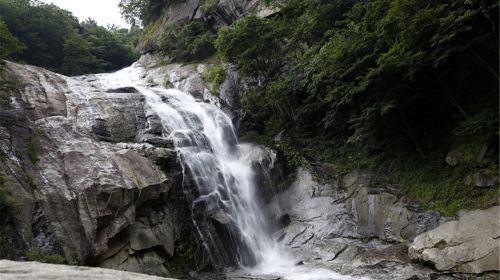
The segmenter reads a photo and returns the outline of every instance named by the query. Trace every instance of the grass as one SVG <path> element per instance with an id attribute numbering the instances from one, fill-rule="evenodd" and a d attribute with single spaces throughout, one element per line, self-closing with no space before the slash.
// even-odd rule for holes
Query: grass
<path id="1" fill-rule="evenodd" d="M 402 187 L 402 193 L 411 198 L 419 202 L 423 207 L 437 211 L 444 215 L 455 215 L 459 209 L 467 209 L 486 208 L 497 204 L 497 198 L 500 193 L 498 187 L 498 185 L 492 188 L 479 188 L 472 186 L 467 186 L 464 181 L 465 177 L 474 172 L 477 168 L 470 163 L 465 162 L 456 168 L 449 167 L 443 160 L 435 160 L 431 161 L 425 161 L 409 160 L 404 163 L 400 163 L 392 171 L 393 177 Z M 494 164 L 488 168 L 497 169 Z"/>

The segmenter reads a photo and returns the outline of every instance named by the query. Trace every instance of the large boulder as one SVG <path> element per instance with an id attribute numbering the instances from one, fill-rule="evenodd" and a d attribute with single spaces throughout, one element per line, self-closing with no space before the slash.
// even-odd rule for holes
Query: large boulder
<path id="1" fill-rule="evenodd" d="M 447 222 L 432 230 L 417 236 L 409 249 L 409 254 L 411 258 L 417 261 L 429 262 L 434 265 L 437 270 L 444 271 L 452 271 L 468 273 L 481 273 L 489 271 L 500 271 L 499 256 L 500 220 L 499 205 L 488 209 L 471 211 L 464 214 L 456 221 Z"/>

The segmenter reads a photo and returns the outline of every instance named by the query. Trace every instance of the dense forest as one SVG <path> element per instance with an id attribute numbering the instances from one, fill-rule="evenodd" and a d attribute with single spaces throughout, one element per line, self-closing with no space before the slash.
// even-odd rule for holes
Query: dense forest
<path id="1" fill-rule="evenodd" d="M 137 55 L 134 50 L 141 29 L 137 27 L 128 30 L 114 26 L 104 27 L 98 25 L 94 20 L 90 19 L 80 23 L 71 13 L 52 4 L 45 4 L 35 0 L 0 0 L 0 40 L 2 47 L 0 54 L 0 59 L 7 59 L 43 67 L 67 75 L 76 75 L 88 73 L 108 72 L 122 68 L 129 65 L 137 59 Z"/>
<path id="2" fill-rule="evenodd" d="M 163 0 L 121 0 L 122 14 L 129 22 L 146 26 L 143 39 L 151 34 L 151 29 L 162 29 L 157 51 L 178 61 L 198 61 L 209 58 L 216 52 L 219 61 L 235 64 L 243 75 L 256 82 L 244 101 L 246 115 L 242 131 L 244 138 L 275 146 L 274 137 L 279 134 L 281 139 L 277 148 L 283 152 L 292 166 L 307 165 L 319 161 L 337 163 L 340 169 L 371 168 L 389 173 L 407 188 L 406 192 L 427 206 L 449 214 L 461 208 L 485 206 L 495 202 L 498 191 L 493 189 L 478 189 L 467 185 L 466 178 L 475 172 L 498 172 L 498 160 L 498 1 L 467 0 L 459 1 L 418 1 L 396 0 L 356 1 L 305 0 L 266 1 L 280 10 L 266 19 L 250 15 L 218 30 L 208 30 L 203 20 L 158 26 L 160 11 L 175 2 Z M 459 151 L 464 163 L 457 167 L 446 165 L 445 158 L 449 151 Z M 207 12 L 219 1 L 204 1 L 202 6 Z M 476 156 L 481 151 L 487 151 L 486 155 Z"/>

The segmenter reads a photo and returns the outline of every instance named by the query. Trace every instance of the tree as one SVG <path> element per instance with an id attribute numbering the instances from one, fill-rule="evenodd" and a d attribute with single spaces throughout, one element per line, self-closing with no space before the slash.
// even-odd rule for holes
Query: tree
<path id="1" fill-rule="evenodd" d="M 125 20 L 130 24 L 134 26 L 138 25 L 142 25 L 144 26 L 148 24 L 158 16 L 164 8 L 176 0 L 120 0 L 119 6 L 122 15 Z"/>
<path id="2" fill-rule="evenodd" d="M 43 4 L 37 1 L 21 0 L 0 0 L 0 15 L 4 20 L 10 31 L 15 36 L 27 47 L 28 51 L 13 56 L 14 60 L 24 61 L 28 63 L 49 68 L 53 70 L 57 70 L 63 62 L 64 54 L 63 50 L 64 46 L 65 38 L 78 27 L 78 21 L 71 13 L 51 4 Z"/>
<path id="3" fill-rule="evenodd" d="M 91 44 L 80 35 L 75 32 L 66 38 L 64 45 L 64 61 L 61 67 L 62 74 L 71 75 L 79 75 L 87 73 L 90 73 L 92 68 L 94 68 L 97 62 L 95 57 L 91 53 Z"/>
<path id="4" fill-rule="evenodd" d="M 266 76 L 275 69 L 281 58 L 277 54 L 281 48 L 279 29 L 275 28 L 268 20 L 251 15 L 237 21 L 232 25 L 228 27 L 224 27 L 219 30 L 215 44 L 219 56 L 228 61 L 237 64 L 241 70 L 246 74 L 254 76 Z"/>
<path id="5" fill-rule="evenodd" d="M 3 20 L 0 17 L 0 47 L 1 45 L 0 52 L 0 60 L 7 59 L 9 58 L 11 54 L 15 53 L 19 53 L 23 51 L 25 47 L 21 42 L 11 34 Z"/>
<path id="6" fill-rule="evenodd" d="M 132 64 L 136 57 L 132 44 L 128 41 L 133 39 L 132 38 L 129 31 L 112 26 L 106 28 L 98 25 L 94 20 L 88 19 L 81 24 L 83 37 L 88 40 L 91 46 L 90 53 L 96 57 L 96 64 L 94 68 L 96 72 L 104 72 L 116 70 Z"/>

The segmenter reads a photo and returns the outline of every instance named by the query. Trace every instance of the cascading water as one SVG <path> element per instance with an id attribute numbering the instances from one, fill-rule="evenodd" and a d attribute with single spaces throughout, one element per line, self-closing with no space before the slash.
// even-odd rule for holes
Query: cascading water
<path id="1" fill-rule="evenodd" d="M 158 115 L 162 122 L 166 136 L 172 139 L 180 157 L 186 173 L 190 173 L 190 178 L 197 187 L 198 193 L 192 199 L 194 209 L 201 206 L 208 216 L 214 216 L 233 229 L 229 234 L 233 239 L 238 264 L 245 266 L 253 265 L 262 261 L 265 248 L 273 247 L 272 242 L 268 236 L 266 222 L 256 199 L 252 164 L 246 156 L 251 147 L 239 145 L 231 121 L 226 114 L 213 105 L 201 102 L 189 95 L 174 89 L 154 89 L 140 88 L 141 92 L 146 96 L 147 103 Z M 216 237 L 201 236 L 209 242 Z"/>
<path id="2" fill-rule="evenodd" d="M 152 87 L 144 80 L 144 68 L 135 65 L 112 74 L 102 74 L 98 76 L 102 85 L 110 87 L 134 87 L 145 96 L 147 104 L 160 119 L 163 127 L 163 136 L 172 140 L 180 158 L 188 183 L 196 185 L 195 191 L 185 192 L 192 203 L 193 220 L 208 251 L 214 254 L 212 262 L 218 263 L 219 256 L 226 259 L 222 261 L 223 265 L 233 264 L 247 269 L 250 273 L 278 275 L 288 279 L 352 279 L 325 269 L 307 269 L 303 267 L 294 266 L 294 260 L 286 255 L 272 238 L 268 230 L 267 220 L 258 199 L 254 168 L 255 156 L 262 148 L 249 144 L 240 144 L 237 139 L 233 125 L 229 117 L 221 110 L 212 104 L 206 103 L 176 89 L 166 89 L 158 86 Z"/>

